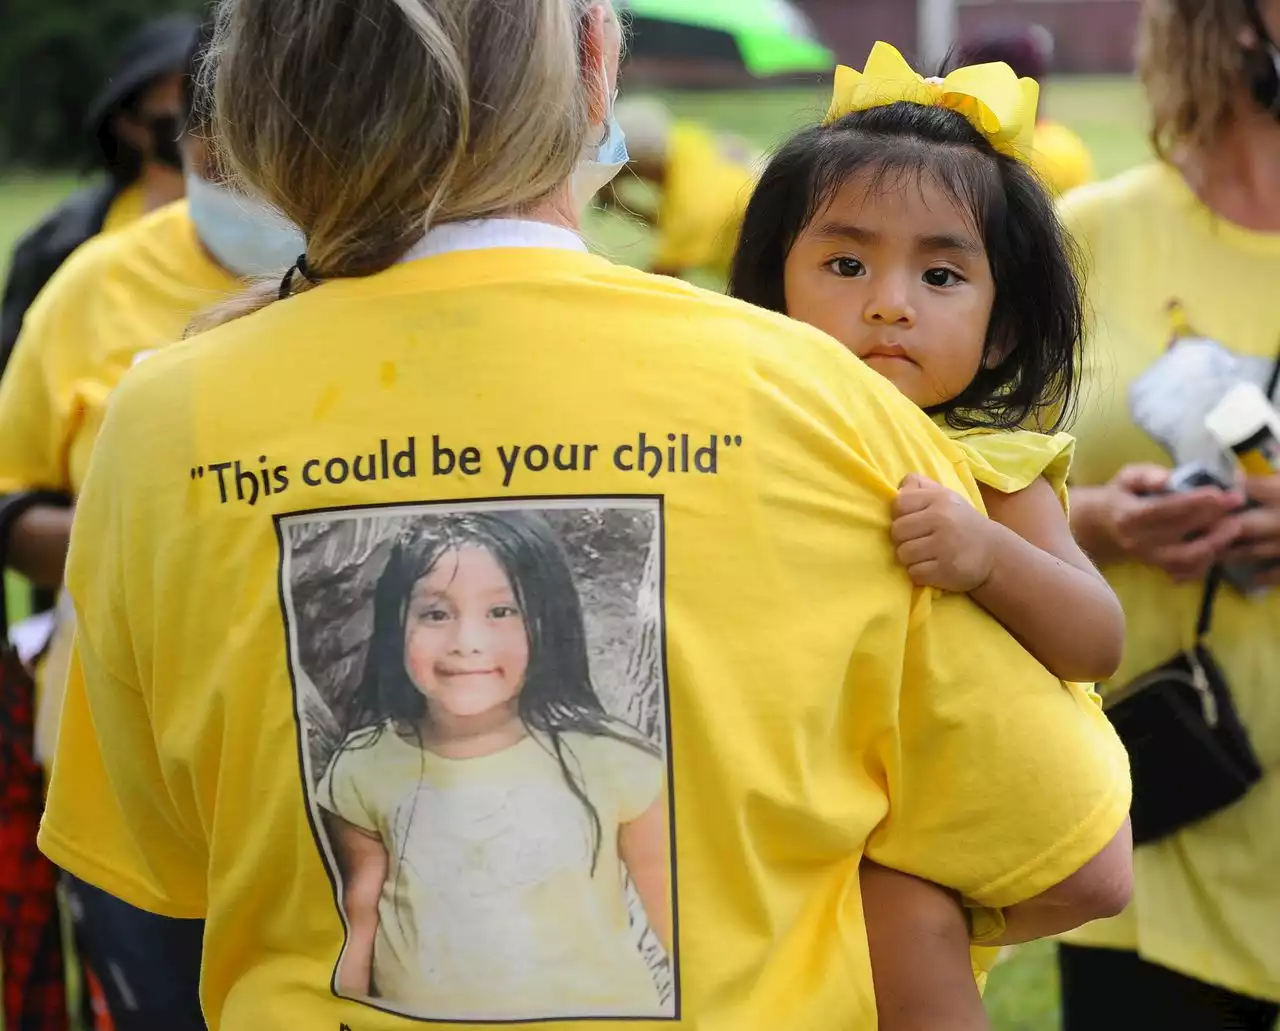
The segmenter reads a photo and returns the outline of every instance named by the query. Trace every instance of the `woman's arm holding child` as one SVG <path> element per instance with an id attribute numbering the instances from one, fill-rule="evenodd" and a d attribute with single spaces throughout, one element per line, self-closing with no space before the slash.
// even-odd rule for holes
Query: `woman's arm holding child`
<path id="1" fill-rule="evenodd" d="M 880 1031 L 987 1031 L 990 1027 L 976 984 L 970 957 L 970 935 L 963 907 L 954 892 L 909 875 L 882 867 L 864 858 L 859 875 L 870 952 Z"/>
<path id="2" fill-rule="evenodd" d="M 1064 511 L 1050 484 L 1043 477 L 1021 492 L 1005 494 L 982 488 L 991 518 L 986 518 L 956 494 L 914 473 L 904 481 L 894 507 L 893 537 L 901 561 L 916 584 L 969 595 L 1003 625 L 1055 676 L 1070 681 L 1100 681 L 1112 676 L 1120 664 L 1124 635 L 1124 614 L 1113 592 L 1074 540 Z"/>

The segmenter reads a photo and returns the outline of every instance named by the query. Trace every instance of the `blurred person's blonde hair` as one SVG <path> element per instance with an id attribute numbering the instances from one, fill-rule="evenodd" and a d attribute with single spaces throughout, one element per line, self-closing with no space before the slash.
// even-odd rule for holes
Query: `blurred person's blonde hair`
<path id="1" fill-rule="evenodd" d="M 1202 150 L 1212 147 L 1223 127 L 1231 121 L 1233 105 L 1245 84 L 1245 55 L 1239 36 L 1249 24 L 1244 0 L 1144 0 L 1138 37 L 1138 63 L 1151 114 L 1150 139 L 1157 154 L 1165 161 L 1180 145 Z"/>
<path id="2" fill-rule="evenodd" d="M 224 0 L 203 72 L 204 94 L 214 102 L 214 123 L 222 158 L 236 180 L 280 209 L 307 237 L 307 273 L 315 281 L 371 275 L 391 267 L 434 224 L 480 218 L 535 205 L 568 182 L 586 146 L 592 118 L 582 70 L 582 27 L 592 7 L 613 8 L 605 0 Z M 195 323 L 198 331 L 268 306 L 277 296 L 279 284 L 263 283 Z M 295 275 L 295 291 L 306 290 L 311 281 Z"/>

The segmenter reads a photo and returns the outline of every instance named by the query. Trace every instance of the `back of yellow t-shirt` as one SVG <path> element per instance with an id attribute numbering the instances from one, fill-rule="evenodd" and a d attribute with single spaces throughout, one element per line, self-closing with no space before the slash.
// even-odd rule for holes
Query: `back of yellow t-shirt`
<path id="1" fill-rule="evenodd" d="M 573 251 L 511 249 L 453 253 L 405 264 L 368 280 L 332 282 L 151 359 L 127 376 L 112 407 L 81 503 L 69 572 L 80 632 L 42 845 L 61 865 L 139 905 L 179 917 L 208 917 L 203 996 L 212 1029 L 405 1031 L 419 1020 L 615 1027 L 635 1018 L 704 1029 L 873 1027 L 875 1009 L 857 876 L 861 855 L 952 887 L 989 908 L 1021 902 L 1076 870 L 1114 835 L 1129 807 L 1125 757 L 1095 704 L 1054 680 L 968 599 L 914 590 L 895 560 L 888 530 L 894 488 L 913 469 L 977 498 L 961 457 L 918 410 L 826 336 L 777 316 Z M 422 989 L 462 953 L 490 965 L 469 979 L 492 990 L 450 994 Z M 628 913 L 631 962 L 616 957 L 619 907 Z M 555 968 L 559 992 L 537 991 L 530 970 Z M 565 898 L 587 878 L 599 896 Z"/>

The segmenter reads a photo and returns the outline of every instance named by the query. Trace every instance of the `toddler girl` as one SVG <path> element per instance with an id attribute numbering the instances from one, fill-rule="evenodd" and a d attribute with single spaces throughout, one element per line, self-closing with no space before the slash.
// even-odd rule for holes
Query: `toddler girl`
<path id="1" fill-rule="evenodd" d="M 824 124 L 801 132 L 783 146 L 769 164 L 749 205 L 733 267 L 731 294 L 811 324 L 834 337 L 934 418 L 959 447 L 979 484 L 988 515 L 921 475 L 906 477 L 893 510 L 892 534 L 899 558 L 916 585 L 970 594 L 1056 676 L 1073 682 L 1106 679 L 1118 669 L 1124 633 L 1123 616 L 1114 594 L 1073 539 L 1066 513 L 1066 482 L 1074 441 L 1054 431 L 1073 403 L 1083 324 L 1081 292 L 1067 240 L 1044 186 L 1024 161 L 1034 129 L 1038 88 L 1002 64 L 963 68 L 941 80 L 923 80 L 890 45 L 876 44 L 863 74 L 841 67 L 832 108 Z M 932 967 L 919 949 L 942 940 L 927 928 L 955 928 L 959 909 L 942 890 L 866 864 L 863 885 L 879 1002 L 897 1013 L 882 1013 L 882 1027 L 928 1026 L 931 1016 L 906 1019 L 909 1012 L 946 1014 L 948 1029 L 969 1026 L 955 1016 L 968 1005 L 971 1026 L 984 1026 L 969 977 L 967 1001 L 953 997 L 964 950 L 955 948 Z M 985 913 L 985 937 L 996 944 L 1019 940 L 1016 906 L 1002 915 Z M 978 972 L 993 956 L 976 956 Z"/>

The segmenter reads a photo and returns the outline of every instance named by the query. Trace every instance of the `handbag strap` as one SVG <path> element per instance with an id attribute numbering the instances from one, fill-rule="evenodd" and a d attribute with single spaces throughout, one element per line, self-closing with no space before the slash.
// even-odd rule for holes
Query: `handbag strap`
<path id="1" fill-rule="evenodd" d="M 1200 645 L 1211 630 L 1216 600 L 1222 585 L 1223 579 L 1221 566 L 1215 565 L 1206 577 L 1196 624 L 1196 644 Z M 1280 385 L 1280 350 L 1272 364 L 1265 392 L 1268 398 L 1274 400 L 1277 389 Z"/>

